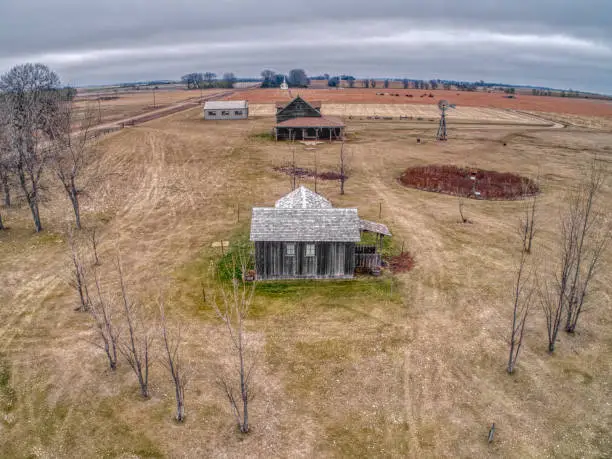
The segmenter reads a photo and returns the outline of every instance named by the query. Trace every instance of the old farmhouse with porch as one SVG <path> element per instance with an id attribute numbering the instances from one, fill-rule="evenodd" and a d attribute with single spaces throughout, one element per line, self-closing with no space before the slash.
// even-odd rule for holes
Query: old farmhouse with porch
<path id="1" fill-rule="evenodd" d="M 344 139 L 345 124 L 339 119 L 321 115 L 321 102 L 308 102 L 298 96 L 287 104 L 276 102 L 276 125 L 274 129 L 274 135 L 276 140 L 327 140 Z"/>
<path id="2" fill-rule="evenodd" d="M 257 280 L 309 278 L 353 278 L 356 269 L 377 270 L 381 265 L 381 250 L 383 237 L 392 235 L 385 225 L 360 219 L 356 208 L 334 208 L 328 200 L 305 187 L 301 186 L 277 201 L 273 208 L 253 208 L 250 238 L 255 244 L 255 270 Z M 377 234 L 377 244 L 369 246 L 360 244 L 362 232 L 372 232 Z"/>

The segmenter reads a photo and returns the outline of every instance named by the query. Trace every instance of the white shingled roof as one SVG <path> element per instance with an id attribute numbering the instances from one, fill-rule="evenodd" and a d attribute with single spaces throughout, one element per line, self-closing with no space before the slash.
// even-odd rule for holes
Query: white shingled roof
<path id="1" fill-rule="evenodd" d="M 277 201 L 274 208 L 253 208 L 250 237 L 252 241 L 297 241 L 358 242 L 360 238 L 360 222 L 356 208 L 333 208 L 328 200 L 305 187 L 301 186 Z"/>
<path id="2" fill-rule="evenodd" d="M 275 202 L 275 208 L 333 208 L 330 202 L 322 196 L 314 192 L 303 186 L 301 186 Z"/>
<path id="3" fill-rule="evenodd" d="M 228 109 L 226 110 L 240 109 L 244 109 L 248 107 L 248 102 L 245 100 L 236 100 L 232 101 L 206 101 L 204 106 L 204 110 L 221 110 Z"/>
<path id="4" fill-rule="evenodd" d="M 253 208 L 250 237 L 251 241 L 278 241 L 339 242 L 360 242 L 360 224 L 357 209 L 344 208 L 340 209 L 328 208 L 291 209 L 287 208 Z"/>

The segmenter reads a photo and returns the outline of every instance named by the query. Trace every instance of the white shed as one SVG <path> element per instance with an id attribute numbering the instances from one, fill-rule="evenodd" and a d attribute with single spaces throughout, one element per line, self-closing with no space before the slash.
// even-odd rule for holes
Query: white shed
<path id="1" fill-rule="evenodd" d="M 206 101 L 203 109 L 204 119 L 209 120 L 223 120 L 246 119 L 248 118 L 248 102 L 245 100 L 241 100 L 237 101 Z"/>

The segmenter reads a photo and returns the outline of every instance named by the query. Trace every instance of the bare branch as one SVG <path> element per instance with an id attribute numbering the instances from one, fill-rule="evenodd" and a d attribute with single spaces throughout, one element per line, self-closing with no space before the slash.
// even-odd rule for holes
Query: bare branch
<path id="1" fill-rule="evenodd" d="M 90 307 L 90 302 L 86 274 L 86 270 L 81 250 L 78 243 L 75 239 L 73 232 L 70 230 L 68 239 L 69 243 L 71 259 L 71 276 L 70 285 L 75 289 L 79 296 L 80 305 L 75 309 L 81 311 L 88 311 Z"/>
<path id="2" fill-rule="evenodd" d="M 231 287 L 221 287 L 219 293 L 212 302 L 212 306 L 217 316 L 224 324 L 232 345 L 237 367 L 237 379 L 222 377 L 220 383 L 230 403 L 241 432 L 246 433 L 250 430 L 248 412 L 249 402 L 252 398 L 251 383 L 251 375 L 252 365 L 247 369 L 246 361 L 248 346 L 245 334 L 245 323 L 254 298 L 255 284 L 246 282 L 243 277 L 248 268 L 249 255 L 241 252 L 238 256 L 238 260 L 234 256 L 232 260 L 233 266 L 232 272 L 236 273 L 236 266 L 239 262 L 243 279 L 233 278 L 231 282 Z"/>
<path id="3" fill-rule="evenodd" d="M 148 378 L 150 367 L 152 363 L 150 353 L 152 342 L 152 337 L 145 328 L 139 315 L 141 313 L 137 304 L 133 303 L 129 298 L 120 259 L 118 258 L 116 264 L 119 276 L 119 280 L 121 289 L 121 299 L 128 331 L 128 336 L 125 341 L 120 341 L 118 349 L 130 366 L 137 377 L 143 398 L 149 398 Z"/>
<path id="4" fill-rule="evenodd" d="M 104 350 L 109 362 L 109 366 L 112 371 L 116 369 L 118 360 L 117 353 L 119 345 L 120 329 L 115 323 L 114 316 L 114 304 L 110 299 L 103 296 L 101 290 L 98 272 L 94 270 L 94 275 L 96 290 L 96 299 L 90 302 L 90 311 L 99 336 L 103 344 L 98 346 Z"/>
<path id="5" fill-rule="evenodd" d="M 509 360 L 508 358 L 507 373 L 513 374 L 523 342 L 525 326 L 531 306 L 534 289 L 530 281 L 531 273 L 525 271 L 526 267 L 526 259 L 527 252 L 522 249 L 520 259 L 515 279 L 513 293 L 513 313 L 510 339 Z"/>
<path id="6" fill-rule="evenodd" d="M 165 357 L 162 362 L 164 366 L 169 372 L 175 389 L 176 411 L 176 418 L 177 422 L 183 422 L 185 419 L 185 408 L 184 404 L 185 398 L 185 390 L 188 381 L 187 372 L 180 355 L 181 333 L 180 327 L 177 330 L 173 340 L 169 335 L 166 319 L 164 301 L 162 296 L 160 295 L 158 302 L 160 313 L 160 326 L 165 352 Z"/>

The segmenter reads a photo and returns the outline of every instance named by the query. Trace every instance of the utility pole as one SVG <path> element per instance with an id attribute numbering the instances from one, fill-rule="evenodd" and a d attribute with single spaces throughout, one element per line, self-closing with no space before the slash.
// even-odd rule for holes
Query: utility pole
<path id="1" fill-rule="evenodd" d="M 154 86 L 153 91 L 153 107 L 155 110 L 156 106 L 156 89 Z"/>
<path id="2" fill-rule="evenodd" d="M 99 96 L 97 100 L 98 102 L 98 123 L 101 123 L 102 119 L 101 114 L 101 99 Z"/>

